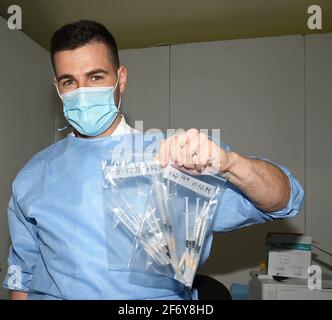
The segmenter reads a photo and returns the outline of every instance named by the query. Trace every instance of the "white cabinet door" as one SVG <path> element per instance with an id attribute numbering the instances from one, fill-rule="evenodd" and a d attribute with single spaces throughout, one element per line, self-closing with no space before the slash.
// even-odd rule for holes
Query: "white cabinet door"
<path id="1" fill-rule="evenodd" d="M 124 50 L 120 51 L 120 63 L 128 67 L 128 77 L 127 88 L 123 96 L 123 102 L 122 111 L 125 115 L 130 125 L 134 126 L 136 121 L 144 121 L 144 131 L 153 128 L 158 128 L 164 130 L 169 127 L 169 46 L 152 48 Z"/>
<path id="2" fill-rule="evenodd" d="M 304 40 L 302 36 L 279 37 L 215 42 L 171 46 L 171 127 L 180 128 L 194 127 L 207 129 L 220 128 L 222 140 L 231 145 L 233 150 L 246 155 L 258 155 L 269 158 L 288 167 L 300 181 L 304 184 L 305 168 L 305 124 L 304 89 Z M 264 239 L 267 231 L 304 232 L 304 210 L 295 218 L 247 228 L 230 233 L 216 235 L 212 254 L 205 268 L 205 272 L 213 274 L 227 285 L 234 281 L 248 281 L 248 270 L 255 268 L 264 257 Z M 250 254 L 246 254 L 248 248 L 250 248 Z"/>
<path id="3" fill-rule="evenodd" d="M 304 122 L 304 67 L 303 36 L 298 36 L 215 42 L 174 46 L 171 50 L 171 126 L 187 128 L 191 127 L 204 128 L 221 128 L 221 139 L 230 144 L 232 149 L 246 155 L 257 155 L 267 157 L 290 168 L 299 179 L 304 183 L 304 159 L 305 155 Z"/>
<path id="4" fill-rule="evenodd" d="M 307 169 L 307 195 L 306 208 L 307 212 L 306 231 L 310 235 L 317 241 L 320 248 L 329 252 L 332 254 L 332 211 L 331 207 L 332 185 L 332 106 L 332 34 L 323 34 L 306 36 L 305 41 L 306 63 L 306 101 L 307 115 L 306 119 L 307 145 L 306 153 Z"/>
<path id="5" fill-rule="evenodd" d="M 274 160 L 289 166 L 302 181 L 304 174 L 304 89 L 303 77 L 304 71 L 303 36 L 293 36 L 291 37 L 282 37 L 216 42 L 174 46 L 171 50 L 171 126 L 179 127 L 220 128 L 223 140 L 231 145 L 233 150 L 246 154 L 256 154 L 269 157 Z"/>

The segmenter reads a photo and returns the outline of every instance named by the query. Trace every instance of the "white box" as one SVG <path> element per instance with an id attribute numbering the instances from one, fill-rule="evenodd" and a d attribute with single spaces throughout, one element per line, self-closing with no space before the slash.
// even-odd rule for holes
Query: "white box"
<path id="1" fill-rule="evenodd" d="M 332 300 L 332 281 L 328 280 L 322 281 L 322 289 L 309 289 L 306 279 L 288 279 L 281 282 L 278 282 L 272 279 L 272 276 L 264 275 L 260 275 L 260 272 L 250 271 L 249 292 L 249 299 L 252 300 Z"/>
<path id="2" fill-rule="evenodd" d="M 267 239 L 267 243 L 269 248 L 268 261 L 268 275 L 308 279 L 308 269 L 311 263 L 311 244 L 312 240 L 311 237 L 307 237 L 289 234 L 271 234 Z"/>

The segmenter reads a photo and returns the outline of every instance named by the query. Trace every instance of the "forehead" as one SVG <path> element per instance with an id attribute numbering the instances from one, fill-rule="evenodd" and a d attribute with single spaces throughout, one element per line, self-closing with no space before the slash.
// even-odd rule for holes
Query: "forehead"
<path id="1" fill-rule="evenodd" d="M 57 75 L 66 74 L 71 74 L 75 75 L 81 74 L 100 68 L 104 69 L 110 72 L 115 69 L 114 65 L 113 65 L 108 47 L 102 43 L 91 43 L 84 46 L 71 50 L 65 50 L 57 52 L 54 56 L 55 71 Z"/>

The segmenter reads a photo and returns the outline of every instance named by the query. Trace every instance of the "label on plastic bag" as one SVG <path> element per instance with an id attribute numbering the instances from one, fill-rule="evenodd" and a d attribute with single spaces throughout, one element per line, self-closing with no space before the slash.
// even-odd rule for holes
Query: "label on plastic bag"
<path id="1" fill-rule="evenodd" d="M 134 162 L 123 164 L 124 163 L 108 165 L 105 169 L 106 174 L 105 177 L 108 178 L 114 178 L 112 179 L 121 178 L 134 177 L 154 174 L 160 172 L 162 170 L 159 164 L 154 161 L 148 162 L 143 161 L 141 162 Z"/>
<path id="2" fill-rule="evenodd" d="M 175 168 L 170 166 L 169 166 L 165 169 L 164 174 L 164 178 L 166 178 L 183 186 L 199 194 L 207 197 L 210 198 L 214 195 L 216 191 L 216 187 L 186 174 Z"/>

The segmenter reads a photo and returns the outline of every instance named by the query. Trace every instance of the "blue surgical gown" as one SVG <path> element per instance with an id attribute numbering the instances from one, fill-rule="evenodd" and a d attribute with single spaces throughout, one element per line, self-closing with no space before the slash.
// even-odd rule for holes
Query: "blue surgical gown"
<path id="1" fill-rule="evenodd" d="M 114 228 L 114 234 L 106 229 L 105 208 L 103 198 L 103 175 L 100 162 L 105 155 L 105 150 L 111 151 L 123 143 L 134 152 L 142 143 L 135 143 L 136 138 L 142 140 L 143 134 L 130 134 L 114 137 L 110 136 L 96 139 L 85 139 L 69 136 L 38 153 L 20 171 L 13 182 L 12 193 L 8 209 L 9 226 L 12 244 L 9 253 L 9 270 L 4 280 L 4 288 L 28 292 L 28 299 L 189 299 L 189 293 L 181 283 L 162 275 L 128 269 L 128 261 L 131 248 L 127 241 L 122 241 L 122 235 Z M 216 212 L 202 251 L 200 267 L 209 257 L 214 232 L 230 231 L 238 228 L 279 218 L 292 217 L 298 213 L 304 201 L 304 192 L 300 184 L 285 167 L 279 166 L 289 178 L 291 186 L 291 194 L 288 205 L 280 211 L 267 214 L 256 208 L 242 193 L 229 183 Z M 12 281 L 12 266 L 18 267 L 21 272 L 21 284 Z M 148 142 L 143 142 L 144 149 L 149 142 L 157 145 L 162 137 L 155 136 Z M 222 143 L 224 149 L 229 151 L 229 146 Z"/>

